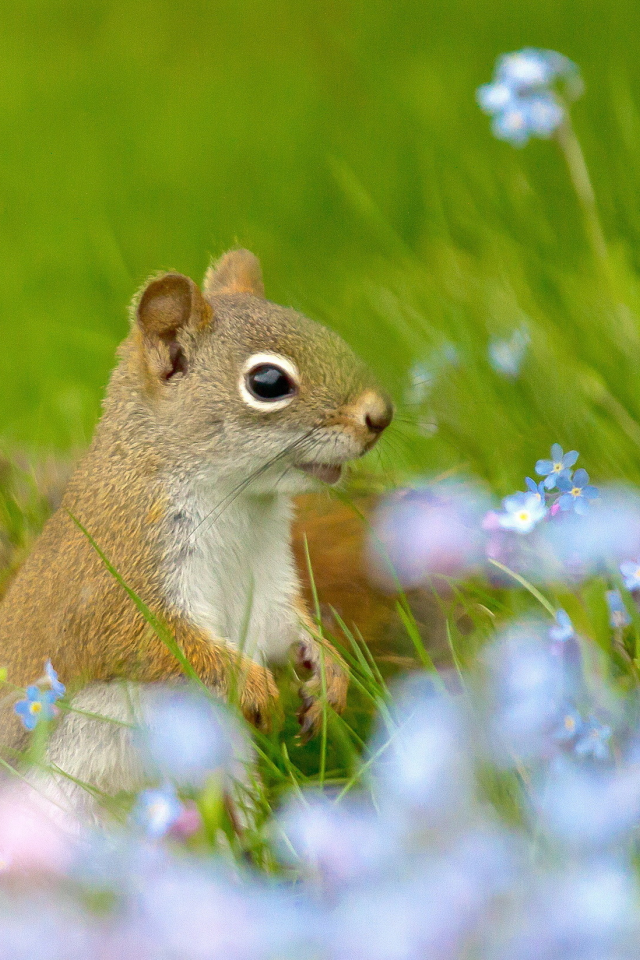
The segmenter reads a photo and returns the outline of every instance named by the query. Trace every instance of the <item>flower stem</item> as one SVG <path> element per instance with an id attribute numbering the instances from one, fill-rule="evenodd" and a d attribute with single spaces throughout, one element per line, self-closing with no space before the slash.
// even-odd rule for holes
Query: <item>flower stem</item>
<path id="1" fill-rule="evenodd" d="M 565 119 L 556 131 L 556 139 L 564 155 L 572 182 L 582 209 L 587 237 L 596 260 L 603 265 L 608 273 L 608 252 L 605 238 L 598 212 L 595 194 L 581 146 L 573 127 L 568 110 L 565 113 Z"/>

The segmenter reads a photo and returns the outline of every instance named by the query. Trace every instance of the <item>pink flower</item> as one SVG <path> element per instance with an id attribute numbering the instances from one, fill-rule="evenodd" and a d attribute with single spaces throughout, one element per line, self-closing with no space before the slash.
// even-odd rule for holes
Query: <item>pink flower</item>
<path id="1" fill-rule="evenodd" d="M 0 875 L 11 872 L 44 873 L 64 874 L 74 855 L 74 843 L 79 831 L 79 824 L 59 807 L 44 797 L 33 787 L 23 782 L 9 785 L 0 792 Z"/>
<path id="2" fill-rule="evenodd" d="M 194 801 L 187 800 L 183 802 L 182 809 L 178 817 L 168 831 L 168 835 L 182 840 L 188 839 L 200 830 L 202 826 L 202 818 L 197 806 Z"/>

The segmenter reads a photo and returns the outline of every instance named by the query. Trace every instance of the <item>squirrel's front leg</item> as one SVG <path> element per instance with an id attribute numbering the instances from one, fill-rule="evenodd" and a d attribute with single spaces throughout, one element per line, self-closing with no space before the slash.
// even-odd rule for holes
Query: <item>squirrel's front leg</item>
<path id="1" fill-rule="evenodd" d="M 279 712 L 279 692 L 273 676 L 269 669 L 230 647 L 222 641 L 213 638 L 181 618 L 168 616 L 164 621 L 187 659 L 203 683 L 225 698 L 236 693 L 241 711 L 247 720 L 261 730 L 269 730 L 272 715 Z M 183 672 L 179 662 L 158 636 L 147 632 L 147 642 L 144 647 L 144 653 L 135 672 L 135 679 L 141 682 L 152 682 L 178 676 Z"/>
<path id="2" fill-rule="evenodd" d="M 318 632 L 309 615 L 304 602 L 300 599 L 296 608 L 302 624 L 302 635 L 296 650 L 297 664 L 311 671 L 311 677 L 300 687 L 301 706 L 298 712 L 301 739 L 304 743 L 321 729 L 325 695 L 326 703 L 340 714 L 346 707 L 349 678 L 349 671 L 346 663 L 331 644 L 326 639 L 318 637 Z"/>

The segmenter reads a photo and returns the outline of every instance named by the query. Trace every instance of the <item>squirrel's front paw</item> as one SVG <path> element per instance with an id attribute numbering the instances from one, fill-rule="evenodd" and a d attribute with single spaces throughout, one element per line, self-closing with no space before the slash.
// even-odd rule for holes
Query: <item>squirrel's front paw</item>
<path id="1" fill-rule="evenodd" d="M 261 730 L 266 731 L 270 729 L 272 717 L 280 714 L 279 703 L 279 691 L 271 671 L 252 660 L 245 658 L 242 664 L 240 683 L 240 706 L 243 714 L 248 721 Z"/>
<path id="2" fill-rule="evenodd" d="M 348 668 L 342 659 L 327 643 L 323 656 L 316 642 L 303 640 L 298 647 L 298 660 L 299 664 L 312 671 L 312 676 L 301 687 L 299 692 L 302 702 L 297 714 L 300 725 L 299 739 L 305 742 L 321 730 L 323 710 L 323 688 L 326 695 L 326 703 L 339 713 L 345 709 L 349 682 Z"/>

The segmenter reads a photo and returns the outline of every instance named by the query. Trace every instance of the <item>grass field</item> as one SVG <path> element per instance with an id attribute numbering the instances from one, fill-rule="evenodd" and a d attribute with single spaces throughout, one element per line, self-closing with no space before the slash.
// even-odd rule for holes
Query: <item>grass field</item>
<path id="1" fill-rule="evenodd" d="M 0 376 L 0 436 L 5 447 L 82 447 L 90 435 L 117 344 L 126 330 L 126 304 L 147 274 L 168 266 L 201 277 L 209 257 L 238 242 L 250 246 L 263 260 L 269 295 L 334 325 L 368 358 L 399 402 L 405 397 L 413 363 L 440 368 L 429 402 L 413 416 L 430 427 L 387 451 L 397 469 L 424 472 L 463 469 L 480 475 L 506 494 L 554 439 L 579 449 L 593 476 L 637 478 L 640 401 L 636 383 L 638 282 L 636 245 L 640 231 L 640 79 L 637 68 L 640 9 L 629 0 L 613 3 L 524 2 L 508 10 L 489 3 L 266 3 L 61 3 L 38 0 L 8 10 L 3 18 L 0 69 L 2 338 L 6 344 Z M 473 98 L 476 87 L 490 78 L 496 55 L 529 44 L 559 49 L 581 65 L 587 88 L 573 115 L 595 185 L 616 279 L 613 295 L 598 280 L 565 166 L 554 144 L 536 141 L 521 151 L 494 140 Z M 508 335 L 524 323 L 532 340 L 520 379 L 509 383 L 488 368 L 488 338 Z M 439 361 L 448 343 L 458 351 L 455 364 Z"/>

